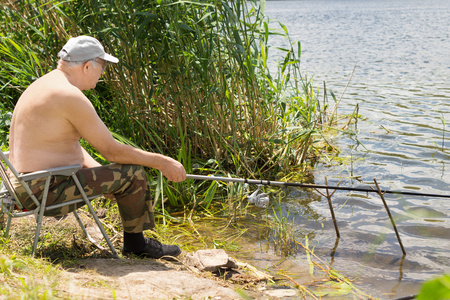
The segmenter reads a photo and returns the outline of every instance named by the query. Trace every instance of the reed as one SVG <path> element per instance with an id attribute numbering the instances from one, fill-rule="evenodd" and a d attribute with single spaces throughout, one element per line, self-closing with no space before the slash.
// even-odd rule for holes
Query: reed
<path id="1" fill-rule="evenodd" d="M 281 256 L 286 257 L 293 254 L 297 252 L 297 246 L 295 242 L 295 238 L 298 233 L 295 232 L 295 221 L 293 217 L 290 217 L 290 210 L 284 212 L 281 203 L 281 196 L 277 195 L 279 196 L 277 203 L 272 208 L 273 216 L 272 220 L 268 219 L 267 224 L 270 229 L 271 227 L 271 232 L 270 237 L 276 252 L 281 254 Z"/>
<path id="2" fill-rule="evenodd" d="M 441 112 L 440 118 L 442 125 L 442 140 L 441 151 L 444 152 L 445 140 L 445 118 L 443 114 Z"/>
<path id="3" fill-rule="evenodd" d="M 189 171 L 202 172 L 204 165 L 210 171 L 248 177 L 273 177 L 280 172 L 287 172 L 302 165 L 320 150 L 316 143 L 325 127 L 321 126 L 327 120 L 326 103 L 319 104 L 319 91 L 314 89 L 312 81 L 302 78 L 300 66 L 301 44 L 290 40 L 286 27 L 279 23 L 279 30 L 272 29 L 268 19 L 261 11 L 265 1 L 175 1 L 169 0 L 147 1 L 143 0 L 91 1 L 78 0 L 58 1 L 31 0 L 27 1 L 4 1 L 0 11 L 0 95 L 5 101 L 5 111 L 11 111 L 22 91 L 34 80 L 56 66 L 56 54 L 69 37 L 84 34 L 92 35 L 99 39 L 108 51 L 120 59 L 120 63 L 111 66 L 95 90 L 87 93 L 101 117 L 119 140 L 123 137 L 141 148 L 179 158 Z M 163 190 L 170 204 L 181 206 L 190 201 L 192 185 L 188 182 Z M 286 37 L 291 47 L 280 50 L 282 54 L 275 71 L 269 68 L 272 50 L 268 42 L 273 35 Z M 203 197 L 210 203 L 213 196 L 213 187 L 204 187 L 211 192 Z M 157 173 L 150 171 L 149 177 L 156 182 Z M 94 156 L 100 158 L 94 149 L 90 149 Z"/>

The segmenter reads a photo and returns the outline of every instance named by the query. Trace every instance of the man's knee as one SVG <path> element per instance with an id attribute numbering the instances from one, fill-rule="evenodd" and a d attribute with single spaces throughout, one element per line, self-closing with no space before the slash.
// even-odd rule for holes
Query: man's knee
<path id="1" fill-rule="evenodd" d="M 118 172 L 121 174 L 119 175 L 115 175 L 115 179 L 120 179 L 116 177 L 117 176 L 121 178 L 126 178 L 128 179 L 135 178 L 139 180 L 143 180 L 146 181 L 147 179 L 145 171 L 143 167 L 139 165 L 127 164 L 112 164 L 111 163 L 110 168 L 114 173 Z"/>

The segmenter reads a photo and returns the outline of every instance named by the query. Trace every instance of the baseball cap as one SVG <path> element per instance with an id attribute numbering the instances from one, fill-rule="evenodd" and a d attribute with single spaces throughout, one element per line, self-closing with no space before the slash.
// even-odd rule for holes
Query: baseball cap
<path id="1" fill-rule="evenodd" d="M 98 57 L 102 59 L 116 64 L 119 60 L 115 57 L 105 52 L 103 47 L 98 40 L 92 37 L 88 36 L 79 36 L 72 38 L 64 45 L 62 49 L 58 54 L 61 59 L 67 61 L 85 61 L 96 58 Z"/>

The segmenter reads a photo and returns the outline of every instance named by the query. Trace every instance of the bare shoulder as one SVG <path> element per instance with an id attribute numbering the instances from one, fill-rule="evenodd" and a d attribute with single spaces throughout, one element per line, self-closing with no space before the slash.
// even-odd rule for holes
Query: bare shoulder
<path id="1" fill-rule="evenodd" d="M 62 116 L 66 111 L 69 116 L 79 111 L 77 110 L 92 110 L 94 109 L 88 98 L 84 95 L 82 91 L 68 81 L 63 74 L 56 70 L 49 73 L 40 78 L 33 84 L 37 85 L 31 90 L 35 97 L 33 97 L 34 101 L 38 103 L 38 99 L 41 98 L 40 104 L 44 105 L 50 108 L 55 108 L 58 110 L 58 114 Z M 36 97 L 36 95 L 41 95 L 42 97 Z"/>
<path id="2" fill-rule="evenodd" d="M 85 124 L 88 125 L 98 122 L 98 117 L 92 104 L 82 91 L 68 81 L 62 73 L 53 71 L 35 81 L 22 95 L 15 108 L 13 116 L 16 125 L 21 125 L 26 127 L 31 131 L 39 129 L 42 132 L 48 132 L 47 136 L 66 135 L 78 139 L 80 134 L 79 127 Z"/>
<path id="3" fill-rule="evenodd" d="M 27 105 L 34 105 L 39 106 L 61 102 L 67 98 L 77 98 L 81 99 L 84 95 L 81 91 L 74 86 L 70 84 L 68 80 L 64 76 L 57 71 L 52 71 L 33 82 L 25 91 L 18 101 L 22 103 L 27 103 Z"/>
<path id="4" fill-rule="evenodd" d="M 88 100 L 81 90 L 73 85 L 66 79 L 64 75 L 59 72 L 60 71 L 55 70 L 55 71 L 49 73 L 41 78 L 43 82 L 42 81 L 41 85 L 46 87 L 53 97 L 57 98 L 56 101 L 59 99 L 64 100 L 69 99 L 76 100 L 76 99 L 85 101 Z"/>

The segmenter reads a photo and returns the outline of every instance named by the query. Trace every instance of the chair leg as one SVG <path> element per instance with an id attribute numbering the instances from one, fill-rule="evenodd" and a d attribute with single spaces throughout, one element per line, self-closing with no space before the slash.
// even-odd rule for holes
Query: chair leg
<path id="1" fill-rule="evenodd" d="M 90 202 L 86 196 L 87 205 L 90 212 L 96 223 L 103 235 L 112 253 L 115 258 L 119 258 L 117 253 L 114 247 L 98 217 Z"/>
<path id="2" fill-rule="evenodd" d="M 43 193 L 43 197 L 39 208 L 36 212 L 35 216 L 36 220 L 36 228 L 34 241 L 33 245 L 32 256 L 34 256 L 36 252 L 40 233 L 40 231 L 42 224 L 42 220 L 44 216 L 45 209 L 50 182 L 51 176 L 48 176 L 46 179 L 45 185 Z"/>
<path id="3" fill-rule="evenodd" d="M 103 251 L 107 251 L 107 249 L 103 247 L 94 239 L 91 236 L 87 231 L 86 228 L 82 222 L 81 219 L 76 211 L 73 211 L 74 215 L 78 222 L 81 228 L 89 241 L 95 245 L 98 248 Z"/>
<path id="4" fill-rule="evenodd" d="M 85 202 L 88 207 L 90 214 L 91 214 L 105 239 L 112 253 L 115 258 L 119 258 L 117 253 L 105 230 L 98 217 L 90 202 L 85 193 L 78 179 L 74 173 L 72 176 Z"/>
<path id="5" fill-rule="evenodd" d="M 8 216 L 6 225 L 4 233 L 4 237 L 8 237 L 9 235 L 9 231 L 11 226 L 12 216 L 11 212 L 13 211 L 14 207 L 14 205 L 12 204 L 10 204 L 10 208 L 8 209 L 8 213 L 6 213 Z M 5 208 L 6 210 L 6 207 Z"/>
<path id="6" fill-rule="evenodd" d="M 91 238 L 84 225 L 81 220 L 81 219 L 76 211 L 77 210 L 73 211 L 73 213 L 75 217 L 83 231 L 86 236 L 88 236 L 88 240 L 89 239 Z"/>
<path id="7" fill-rule="evenodd" d="M 30 255 L 34 256 L 36 252 L 39 238 L 41 226 L 42 224 L 42 219 L 43 217 L 39 215 L 35 218 L 37 218 L 36 221 L 37 224 L 36 225 L 35 235 L 33 245 L 32 254 Z"/>

